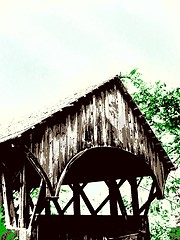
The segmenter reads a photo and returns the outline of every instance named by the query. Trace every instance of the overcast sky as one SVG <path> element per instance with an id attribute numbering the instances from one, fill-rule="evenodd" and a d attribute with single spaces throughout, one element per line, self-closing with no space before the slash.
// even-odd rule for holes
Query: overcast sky
<path id="1" fill-rule="evenodd" d="M 36 111 L 40 108 L 45 105 L 53 104 L 60 99 L 80 89 L 99 82 L 110 79 L 121 72 L 128 72 L 135 68 L 139 68 L 139 71 L 143 74 L 143 78 L 148 81 L 154 81 L 161 80 L 166 82 L 171 86 L 178 86 L 180 73 L 180 69 L 179 65 L 180 61 L 180 0 L 153 0 L 149 1 L 141 0 L 108 0 L 75 1 L 65 0 L 0 0 L 0 104 L 0 120 L 9 119 L 21 113 Z"/>

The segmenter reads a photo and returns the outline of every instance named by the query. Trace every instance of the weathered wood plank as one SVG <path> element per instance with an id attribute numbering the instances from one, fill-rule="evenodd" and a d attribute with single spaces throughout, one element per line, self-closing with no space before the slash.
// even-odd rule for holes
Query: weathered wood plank
<path id="1" fill-rule="evenodd" d="M 149 167 L 153 170 L 160 188 L 164 187 L 163 183 L 165 178 L 163 171 L 164 166 L 160 163 L 158 150 L 152 140 L 149 136 L 152 134 L 147 125 L 143 122 L 144 117 L 140 113 L 137 107 L 132 102 L 127 100 L 128 96 L 120 89 L 118 85 L 114 84 L 110 88 L 94 91 L 89 97 L 85 97 L 75 103 L 76 108 L 68 107 L 61 114 L 57 120 L 57 122 L 53 121 L 51 126 L 50 120 L 47 125 L 45 122 L 38 135 L 38 129 L 35 138 L 32 132 L 29 137 L 30 141 L 30 149 L 39 160 L 41 165 L 50 179 L 54 187 L 58 181 L 58 178 L 68 161 L 80 151 L 86 148 L 92 147 L 103 146 L 119 147 L 136 155 L 144 159 Z"/>

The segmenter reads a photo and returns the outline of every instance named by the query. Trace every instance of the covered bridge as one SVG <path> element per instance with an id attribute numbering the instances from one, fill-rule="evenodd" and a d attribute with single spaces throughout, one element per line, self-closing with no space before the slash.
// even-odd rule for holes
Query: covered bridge
<path id="1" fill-rule="evenodd" d="M 116 77 L 100 85 L 90 88 L 73 96 L 69 99 L 65 99 L 57 108 L 46 113 L 39 119 L 32 119 L 31 123 L 25 122 L 20 128 L 1 137 L 0 142 L 0 202 L 4 207 L 7 227 L 15 229 L 19 234 L 19 239 L 121 239 L 150 239 L 147 214 L 151 201 L 156 198 L 162 199 L 166 180 L 169 173 L 174 167 L 143 115 L 122 83 L 120 77 Z M 108 189 L 108 195 L 95 209 L 83 189 L 90 182 L 99 182 L 104 181 Z M 152 185 L 146 201 L 140 206 L 138 195 L 140 183 L 145 176 L 152 178 Z M 131 189 L 131 197 L 132 213 L 128 214 L 127 207 L 121 194 L 121 186 L 127 181 Z M 72 192 L 72 198 L 62 207 L 60 189 L 64 184 L 69 185 Z M 80 200 L 82 198 L 90 214 L 82 216 Z M 109 202 L 109 215 L 100 215 L 100 210 Z M 33 189 L 38 189 L 37 201 L 33 202 L 32 195 Z M 73 208 L 73 215 L 67 215 L 66 211 L 71 204 Z M 56 215 L 52 215 L 51 208 L 52 203 L 57 211 Z"/>

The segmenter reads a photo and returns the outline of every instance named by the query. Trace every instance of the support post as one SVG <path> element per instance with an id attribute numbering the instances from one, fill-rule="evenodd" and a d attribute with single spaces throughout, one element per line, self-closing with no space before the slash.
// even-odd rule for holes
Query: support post
<path id="1" fill-rule="evenodd" d="M 79 185 L 78 183 L 74 183 L 73 186 L 73 190 L 74 204 L 74 215 L 75 215 L 77 216 L 81 214 L 80 207 L 80 198 L 79 189 Z"/>
<path id="2" fill-rule="evenodd" d="M 35 219 L 35 215 L 41 213 L 41 212 L 45 207 L 45 197 L 46 193 L 45 190 L 46 192 L 45 184 L 43 180 L 41 180 L 39 190 L 39 192 L 36 205 L 34 206 L 33 210 L 29 224 L 29 227 L 27 228 L 31 229 L 32 226 Z"/>
<path id="3" fill-rule="evenodd" d="M 129 180 L 131 187 L 132 203 L 133 211 L 133 213 L 136 217 L 139 213 L 139 207 L 138 192 L 138 187 L 137 183 L 136 178 L 131 178 L 133 179 L 129 179 Z"/>
<path id="4" fill-rule="evenodd" d="M 2 186 L 3 198 L 3 204 L 5 216 L 6 227 L 9 228 L 11 227 L 10 221 L 10 217 L 8 204 L 7 195 L 6 182 L 5 177 L 3 172 L 1 175 Z"/>
<path id="5" fill-rule="evenodd" d="M 116 180 L 109 180 L 108 179 L 107 184 L 109 188 L 110 205 L 110 209 L 111 215 L 115 215 L 116 216 L 118 215 L 117 204 L 117 196 L 116 183 L 114 181 Z"/>
<path id="6" fill-rule="evenodd" d="M 7 195 L 7 199 L 9 210 L 10 222 L 11 226 L 15 227 L 15 228 L 17 227 L 16 218 L 16 213 L 14 205 L 13 197 L 13 193 L 11 188 L 8 183 L 7 188 L 8 188 Z"/>
<path id="7" fill-rule="evenodd" d="M 50 198 L 46 198 L 45 207 L 45 214 L 49 216 L 50 214 L 51 216 L 50 203 Z"/>
<path id="8" fill-rule="evenodd" d="M 26 176 L 25 169 L 25 165 L 24 163 L 21 171 L 20 174 L 20 183 L 19 200 L 19 219 L 18 224 L 20 228 L 25 228 L 26 226 L 27 221 L 26 216 L 27 201 L 26 188 L 26 178 L 25 174 Z"/>

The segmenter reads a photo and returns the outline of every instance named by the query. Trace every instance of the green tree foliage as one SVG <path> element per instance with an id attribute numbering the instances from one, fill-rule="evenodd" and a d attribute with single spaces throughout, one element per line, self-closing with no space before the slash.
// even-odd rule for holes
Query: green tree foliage
<path id="1" fill-rule="evenodd" d="M 18 240 L 18 237 L 16 235 L 14 231 L 10 230 L 7 229 L 5 225 L 5 220 L 3 208 L 4 207 L 0 206 L 0 239 L 5 240 Z"/>
<path id="2" fill-rule="evenodd" d="M 0 205 L 0 239 L 2 239 L 2 237 L 7 231 L 6 227 L 5 226 L 5 218 L 3 213 L 3 209 Z"/>
<path id="3" fill-rule="evenodd" d="M 156 240 L 167 239 L 179 239 L 177 234 L 179 233 L 178 228 L 173 231 L 171 228 L 178 222 L 180 214 L 180 166 L 180 127 L 180 93 L 179 88 L 168 89 L 165 83 L 158 81 L 154 83 L 146 83 L 142 78 L 142 76 L 137 69 L 134 69 L 128 74 L 121 76 L 124 84 L 127 87 L 133 98 L 145 116 L 150 125 L 161 142 L 164 148 L 174 164 L 177 170 L 170 174 L 167 180 L 165 191 L 165 199 L 161 201 L 154 200 L 151 205 L 149 215 L 151 232 L 152 236 L 151 239 Z M 172 234 L 176 234 L 176 238 L 172 238 Z"/>
<path id="4" fill-rule="evenodd" d="M 141 75 L 136 68 L 126 75 L 122 77 L 125 84 L 128 88 L 133 86 L 133 90 L 132 94 L 135 101 L 140 108 L 149 123 L 154 130 L 156 134 L 162 142 L 168 154 L 175 155 L 175 154 L 179 155 L 180 153 L 179 142 L 180 144 L 180 116 L 179 118 L 180 112 L 180 89 L 176 88 L 168 90 L 165 83 L 158 81 L 152 84 L 150 82 L 149 84 L 142 80 Z M 169 142 L 165 142 L 163 139 L 168 135 Z"/>

